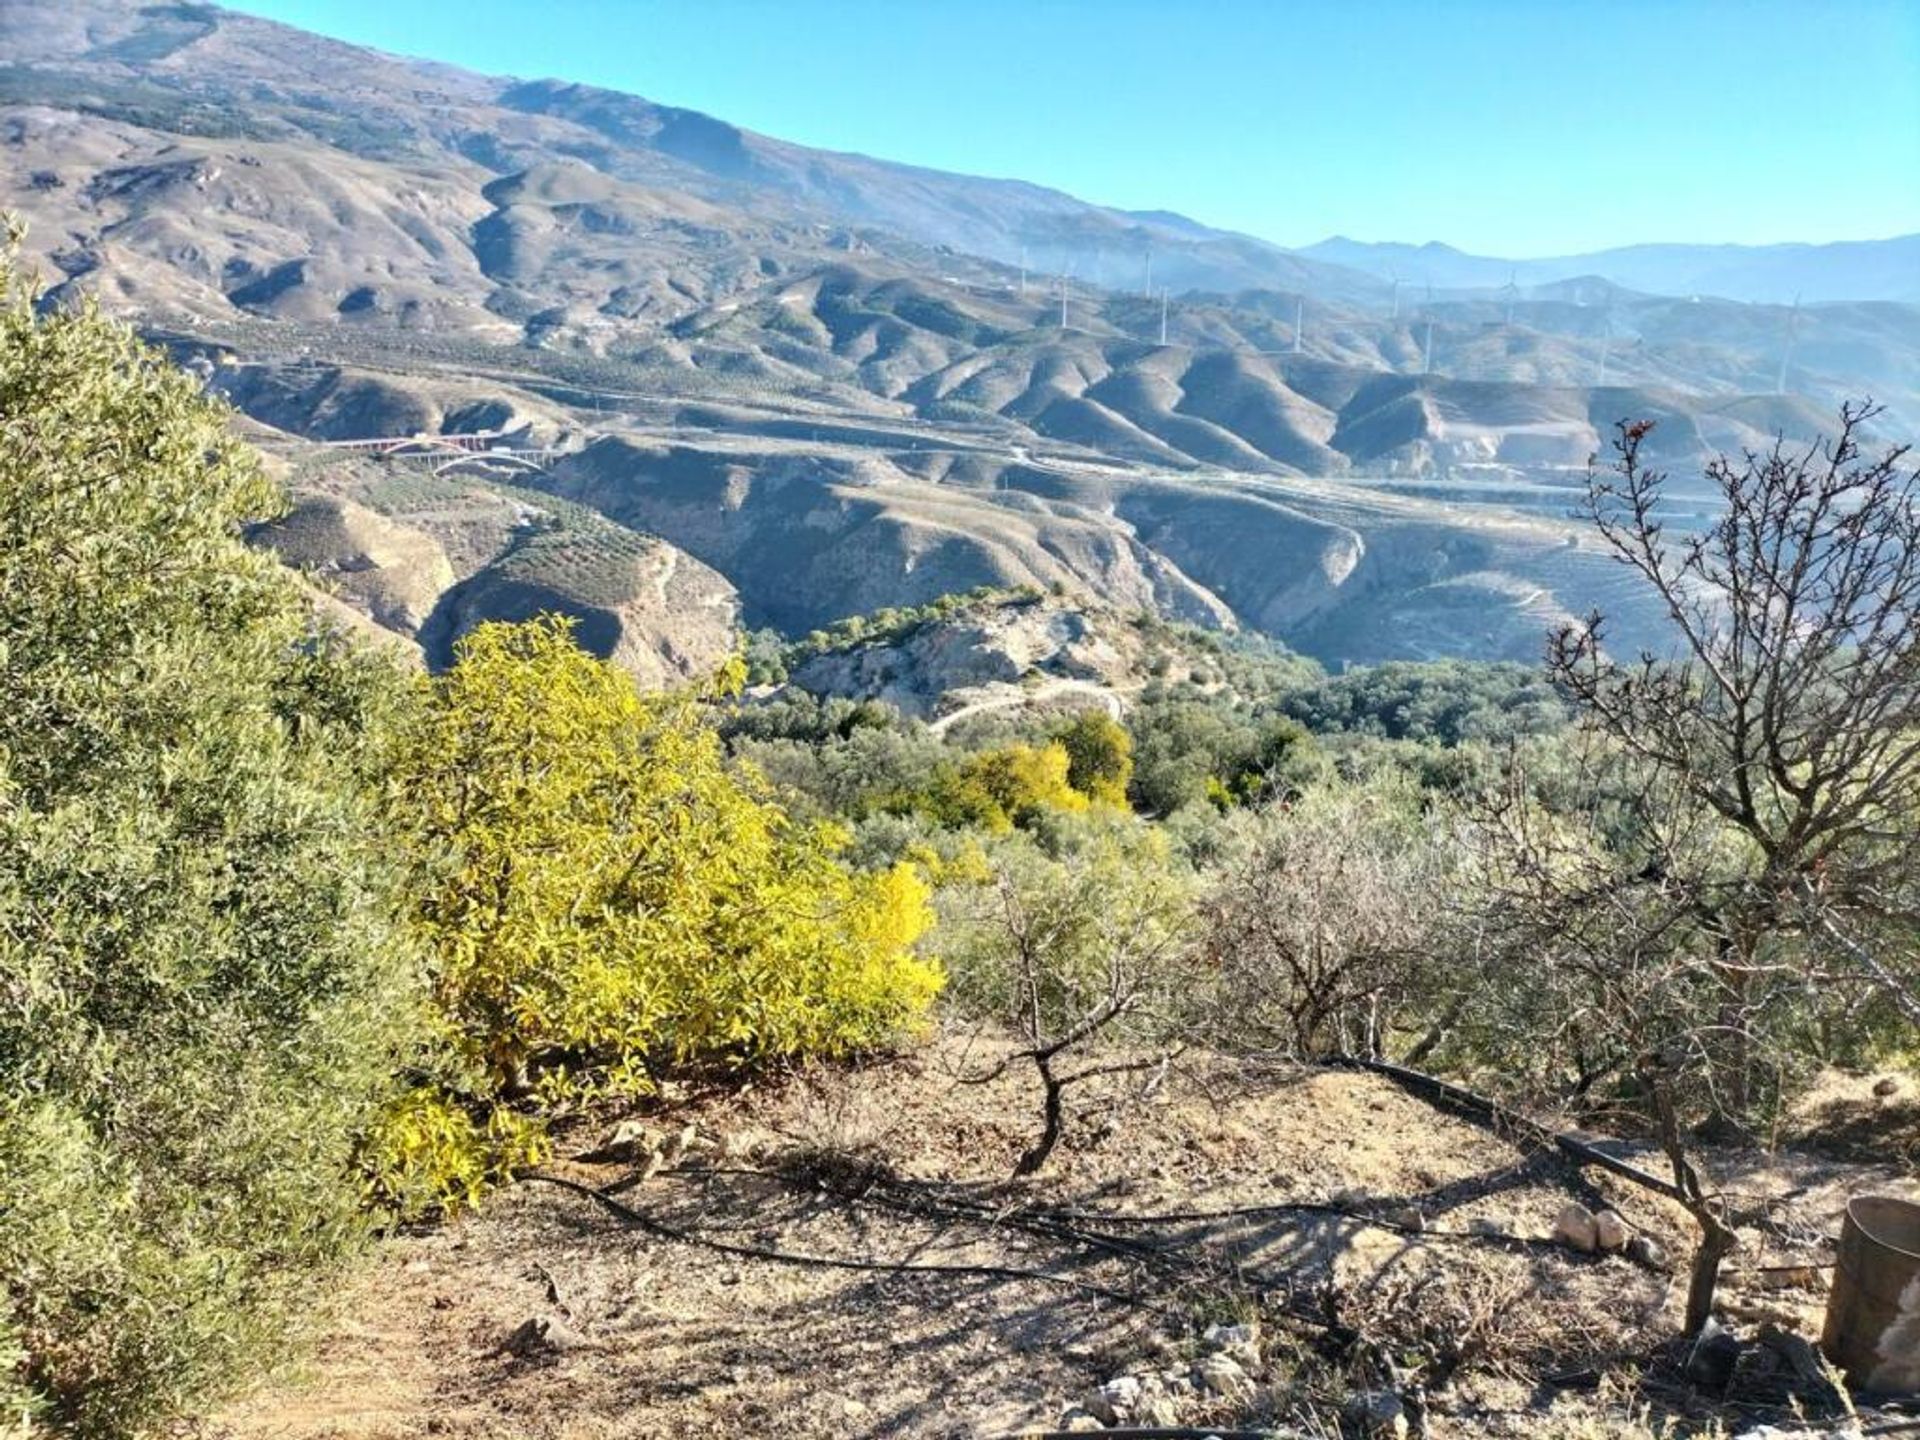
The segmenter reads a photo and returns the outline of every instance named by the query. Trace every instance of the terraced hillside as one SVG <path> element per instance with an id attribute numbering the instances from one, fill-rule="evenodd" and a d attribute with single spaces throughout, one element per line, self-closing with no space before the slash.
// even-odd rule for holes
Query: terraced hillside
<path id="1" fill-rule="evenodd" d="M 559 81 L 504 79 L 373 53 L 204 4 L 18 0 L 0 10 L 0 201 L 22 214 L 53 303 L 93 294 L 192 364 L 276 440 L 482 433 L 543 455 L 543 475 L 467 472 L 453 493 L 429 495 L 419 474 L 310 451 L 292 471 L 304 505 L 270 542 L 434 658 L 477 619 L 557 605 L 649 679 L 693 672 L 717 652 L 736 601 L 749 621 L 794 630 L 975 585 L 1066 585 L 1116 607 L 1268 632 L 1330 663 L 1423 654 L 1533 656 L 1554 617 L 1625 601 L 1616 572 L 1566 520 L 1573 489 L 1620 419 L 1657 418 L 1654 452 L 1683 476 L 1712 453 L 1816 434 L 1840 397 L 1873 393 L 1889 438 L 1920 429 L 1920 307 L 1877 300 L 1782 306 L 1637 294 L 1596 278 L 1541 275 L 1526 286 L 1414 290 L 1370 272 L 1159 213 L 1118 212 L 1039 188 L 803 149 L 691 112 Z M 1158 295 L 1088 281 L 1131 275 L 1151 247 Z M 409 556 L 415 530 L 442 547 L 454 580 Z M 1633 612 L 1614 633 L 1658 642 L 1658 617 Z M 1695 523 L 1710 500 L 1681 486 L 1671 518 Z"/>
<path id="2" fill-rule="evenodd" d="M 496 477 L 440 476 L 409 464 L 342 464 L 309 454 L 302 460 L 325 468 L 299 487 L 304 493 L 286 517 L 257 531 L 254 537 L 344 606 L 416 643 L 429 664 L 445 664 L 459 638 L 487 619 L 523 620 L 548 611 L 572 616 L 580 641 L 595 653 L 615 659 L 648 684 L 663 685 L 709 674 L 733 649 L 739 614 L 738 597 L 724 578 L 669 543 L 614 524 L 587 510 Z"/>

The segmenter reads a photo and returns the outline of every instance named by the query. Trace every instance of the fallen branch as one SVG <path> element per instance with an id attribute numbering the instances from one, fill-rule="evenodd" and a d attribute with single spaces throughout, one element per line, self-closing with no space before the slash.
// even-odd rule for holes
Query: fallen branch
<path id="1" fill-rule="evenodd" d="M 738 1257 L 784 1264 L 879 1274 L 933 1274 L 1043 1283 L 1076 1290 L 1086 1295 L 1161 1314 L 1175 1313 L 1169 1308 L 1143 1296 L 1048 1271 L 974 1263 L 871 1261 L 801 1254 L 713 1239 L 671 1224 L 579 1182 L 543 1173 L 527 1173 L 518 1177 L 521 1181 L 543 1183 L 589 1198 L 623 1220 L 661 1238 Z"/>

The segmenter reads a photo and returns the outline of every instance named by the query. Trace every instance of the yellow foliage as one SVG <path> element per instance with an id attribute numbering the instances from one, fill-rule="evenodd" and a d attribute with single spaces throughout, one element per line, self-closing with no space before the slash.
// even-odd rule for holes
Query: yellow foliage
<path id="1" fill-rule="evenodd" d="M 418 843 L 434 875 L 416 915 L 433 955 L 434 995 L 458 1054 L 481 1069 L 490 1095 L 532 1086 L 551 1099 L 591 1089 L 642 1090 L 660 1064 L 693 1060 L 735 1063 L 798 1053 L 841 1055 L 884 1044 L 920 1016 L 942 983 L 938 967 L 912 950 L 932 918 L 924 886 L 907 866 L 881 875 L 855 875 L 835 860 L 836 833 L 793 823 L 755 775 L 732 772 L 692 693 L 641 696 L 624 673 L 575 647 L 566 621 L 548 617 L 523 626 L 482 625 L 462 642 L 455 666 L 440 679 L 403 784 Z"/>
<path id="2" fill-rule="evenodd" d="M 370 1198 L 404 1219 L 457 1212 L 475 1205 L 487 1190 L 518 1167 L 540 1163 L 551 1153 L 545 1130 L 538 1120 L 503 1108 L 491 1110 L 484 1123 L 434 1089 L 413 1089 L 396 1098 L 378 1118 L 362 1141 L 361 1164 L 368 1176 Z"/>
<path id="3" fill-rule="evenodd" d="M 1125 809 L 1133 770 L 1132 737 L 1126 728 L 1103 710 L 1087 708 L 1060 729 L 1056 738 L 1069 757 L 1068 783 L 1094 803 Z"/>
<path id="4" fill-rule="evenodd" d="M 921 806 L 943 824 L 976 826 L 992 833 L 1005 833 L 1016 826 L 1029 824 L 1046 811 L 1085 811 L 1089 798 L 1073 788 L 1068 779 L 1071 761 L 1067 748 L 1057 740 L 1040 747 L 1018 743 L 976 754 L 938 779 Z"/>

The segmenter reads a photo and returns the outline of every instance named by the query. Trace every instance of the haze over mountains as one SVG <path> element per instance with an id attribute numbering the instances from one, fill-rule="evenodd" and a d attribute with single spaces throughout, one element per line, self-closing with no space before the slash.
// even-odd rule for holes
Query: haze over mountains
<path id="1" fill-rule="evenodd" d="M 1709 451 L 1816 433 L 1840 399 L 1868 392 L 1887 404 L 1886 434 L 1920 429 L 1920 327 L 1914 239 L 1827 247 L 1648 246 L 1561 261 L 1504 262 L 1444 249 L 1327 242 L 1298 253 L 1170 214 L 1119 212 L 1017 180 L 984 180 L 796 146 L 687 110 L 563 81 L 494 78 L 369 51 L 207 5 L 9 0 L 0 18 L 0 201 L 21 213 L 55 301 L 92 293 L 191 360 L 261 425 L 316 440 L 507 430 L 539 456 L 423 468 L 282 443 L 297 489 L 324 509 L 281 547 L 358 609 L 437 654 L 475 620 L 552 605 L 582 614 L 594 643 L 651 676 L 695 672 L 721 647 L 734 617 L 791 631 L 977 584 L 1040 583 L 1216 626 L 1257 627 L 1333 663 L 1429 653 L 1532 657 L 1553 617 L 1609 603 L 1623 644 L 1658 640 L 1658 618 L 1632 607 L 1616 570 L 1565 517 L 1573 484 L 1619 418 L 1657 417 L 1660 453 L 1683 471 Z"/>
<path id="2" fill-rule="evenodd" d="M 1592 277 L 1627 289 L 1680 297 L 1704 296 L 1771 304 L 1875 300 L 1920 303 L 1920 234 L 1888 239 L 1829 243 L 1763 245 L 1644 244 L 1555 258 L 1518 260 L 1471 255 L 1444 244 L 1365 243 L 1337 236 L 1299 250 L 1299 254 L 1412 284 L 1460 288 L 1503 288 L 1511 283 L 1533 286 Z"/>

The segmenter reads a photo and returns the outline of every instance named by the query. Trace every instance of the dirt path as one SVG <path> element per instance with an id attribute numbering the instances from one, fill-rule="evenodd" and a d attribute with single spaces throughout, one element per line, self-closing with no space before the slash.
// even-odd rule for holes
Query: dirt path
<path id="1" fill-rule="evenodd" d="M 1104 1378 L 1193 1350 L 1186 1324 L 1062 1285 L 974 1276 L 866 1273 L 750 1259 L 661 1239 L 573 1193 L 522 1183 L 458 1223 L 388 1242 L 343 1308 L 353 1319 L 329 1336 L 307 1374 L 250 1398 L 203 1427 L 206 1440 L 564 1437 L 998 1437 L 1050 1423 Z M 1154 1229 L 1194 1254 L 1232 1257 L 1242 1296 L 1323 1304 L 1382 1333 L 1441 1324 L 1481 1351 L 1485 1369 L 1452 1390 L 1434 1418 L 1434 1436 L 1534 1432 L 1487 1416 L 1541 1403 L 1525 1375 L 1598 1363 L 1671 1331 L 1679 1283 L 1616 1258 L 1583 1258 L 1537 1243 L 1567 1198 L 1608 1199 L 1675 1252 L 1686 1239 L 1681 1217 L 1636 1191 L 1593 1189 L 1550 1157 L 1530 1156 L 1375 1077 L 1322 1071 L 1248 1078 L 1203 1067 L 1173 1077 L 1148 1101 L 1117 1090 L 1080 1107 L 1052 1172 L 1018 1190 L 993 1189 L 995 1204 L 1040 1201 L 1118 1216 L 1334 1199 L 1376 1217 L 1415 1207 L 1423 1234 L 1322 1210 L 1181 1223 Z M 646 1179 L 631 1165 L 560 1161 L 555 1168 L 663 1221 L 733 1245 L 841 1259 L 1034 1268 L 1145 1296 L 1189 1317 L 1221 1302 L 1133 1261 L 998 1224 L 889 1210 L 877 1190 L 849 1204 L 844 1170 L 821 1166 L 821 1154 L 868 1156 L 898 1181 L 970 1198 L 1008 1173 L 1037 1116 L 1022 1075 L 964 1087 L 956 1081 L 996 1052 L 950 1037 L 907 1062 L 676 1108 L 671 1122 L 717 1138 Z M 1858 1167 L 1806 1160 L 1738 1169 L 1739 1188 L 1777 1197 L 1771 1227 L 1743 1266 L 1812 1255 L 1847 1189 L 1887 1177 Z M 1815 1289 L 1766 1289 L 1735 1276 L 1728 1295 L 1741 1314 L 1815 1327 L 1821 1298 Z M 552 1326 L 544 1342 L 509 1343 L 529 1319 Z M 1235 1407 L 1194 1402 L 1191 1419 L 1217 1423 Z M 604 1139 L 598 1131 L 568 1137 L 576 1155 Z M 1257 1404 L 1280 1404 L 1278 1368 Z M 1461 1239 L 1478 1229 L 1520 1240 Z"/>
<path id="2" fill-rule="evenodd" d="M 1089 680 L 1063 678 L 1049 681 L 1029 689 L 1023 688 L 1007 694 L 995 695 L 971 703 L 929 722 L 928 733 L 937 736 L 964 720 L 983 714 L 1006 709 L 1034 707 L 1065 694 L 1083 695 L 1092 698 L 1115 720 L 1122 718 L 1125 703 L 1111 687 Z"/>

